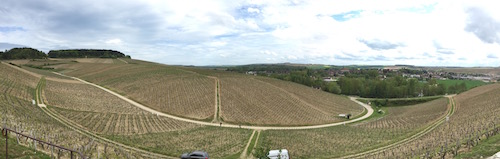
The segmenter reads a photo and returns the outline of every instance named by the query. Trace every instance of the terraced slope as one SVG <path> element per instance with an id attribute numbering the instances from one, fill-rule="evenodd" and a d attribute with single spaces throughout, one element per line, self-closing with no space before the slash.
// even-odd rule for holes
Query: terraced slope
<path id="1" fill-rule="evenodd" d="M 66 69 L 60 72 L 101 85 L 126 96 L 151 108 L 166 113 L 187 118 L 206 121 L 212 121 L 216 117 L 220 117 L 221 121 L 237 124 L 250 125 L 278 125 L 283 126 L 306 125 L 313 125 L 337 122 L 345 119 L 336 117 L 343 112 L 357 115 L 363 112 L 363 108 L 347 98 L 331 94 L 293 83 L 262 77 L 256 77 L 227 72 L 185 67 L 169 66 L 127 59 L 127 63 L 115 63 L 111 64 L 97 63 L 73 63 L 58 65 L 58 69 Z M 215 81 L 219 81 L 219 87 Z"/>
<path id="2" fill-rule="evenodd" d="M 409 106 L 393 107 L 389 108 L 386 116 L 357 124 L 318 129 L 308 130 L 274 131 L 276 130 L 262 131 L 259 147 L 267 147 L 274 149 L 286 148 L 294 158 L 332 158 L 345 156 L 349 154 L 362 152 L 389 144 L 408 137 L 446 113 L 447 103 L 447 99 L 444 98 L 421 104 Z"/>
<path id="3" fill-rule="evenodd" d="M 450 158 L 464 151 L 470 150 L 469 148 L 478 144 L 481 140 L 500 133 L 500 97 L 500 84 L 492 84 L 485 86 L 481 86 L 460 94 L 454 97 L 456 102 L 456 108 L 454 114 L 450 117 L 448 121 L 438 127 L 431 132 L 412 142 L 404 145 L 369 156 L 364 156 L 364 158 L 370 158 L 378 156 L 382 158 L 401 158 L 426 157 L 424 156 Z M 480 158 L 479 155 L 474 158 Z"/>
<path id="4" fill-rule="evenodd" d="M 86 147 L 86 150 L 78 149 L 88 157 L 97 158 L 97 151 L 100 151 L 101 157 L 112 158 L 125 158 L 126 155 L 131 156 L 141 155 L 131 153 L 125 154 L 121 149 L 117 149 L 112 146 L 99 143 L 86 136 L 76 132 L 69 128 L 63 125 L 46 114 L 38 107 L 32 104 L 32 99 L 34 99 L 34 91 L 37 84 L 37 77 L 31 75 L 18 70 L 2 63 L 0 66 L 0 95 L 0 117 L 2 122 L 2 126 L 6 126 L 12 129 L 16 130 L 25 134 L 35 136 L 36 138 L 69 148 L 77 148 Z M 39 144 L 36 150 L 50 154 L 51 148 Z M 57 152 L 57 149 L 53 154 L 62 158 L 69 158 L 69 153 L 65 152 Z M 14 147 L 19 147 L 19 145 L 12 145 L 13 143 L 18 144 L 15 136 L 10 136 L 9 148 Z M 18 143 L 25 146 L 33 143 L 29 141 L 21 138 Z M 33 147 L 28 148 L 33 152 Z M 102 150 L 106 147 L 107 151 Z"/>
<path id="5" fill-rule="evenodd" d="M 67 73 L 69 75 L 76 76 L 85 80 L 102 85 L 127 96 L 156 110 L 175 115 L 200 120 L 210 120 L 214 115 L 215 96 L 214 85 L 214 79 L 210 78 L 190 72 L 171 67 L 154 64 L 90 64 L 78 63 L 67 67 L 75 70 Z"/>
<path id="6" fill-rule="evenodd" d="M 263 125 L 309 125 L 329 123 L 345 120 L 336 116 L 342 113 L 350 113 L 355 115 L 359 114 L 363 111 L 362 107 L 351 101 L 345 97 L 338 96 L 293 83 L 268 78 L 256 77 L 244 75 L 236 75 L 232 76 L 220 77 L 221 89 L 221 103 L 222 107 L 221 116 L 225 121 L 236 123 Z"/>

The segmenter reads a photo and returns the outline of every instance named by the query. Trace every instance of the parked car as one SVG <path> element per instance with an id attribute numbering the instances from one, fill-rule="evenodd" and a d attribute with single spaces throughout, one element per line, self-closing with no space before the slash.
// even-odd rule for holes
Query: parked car
<path id="1" fill-rule="evenodd" d="M 289 159 L 289 157 L 288 150 L 284 149 L 280 149 L 282 150 L 273 150 L 269 151 L 269 152 L 267 156 L 270 159 Z"/>
<path id="2" fill-rule="evenodd" d="M 190 153 L 185 153 L 181 155 L 181 159 L 209 159 L 209 154 L 207 152 L 201 151 L 194 151 Z"/>

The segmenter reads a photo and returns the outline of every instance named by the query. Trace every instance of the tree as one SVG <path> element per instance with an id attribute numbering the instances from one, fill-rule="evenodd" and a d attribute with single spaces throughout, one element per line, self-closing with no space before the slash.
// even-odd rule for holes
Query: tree
<path id="1" fill-rule="evenodd" d="M 326 85 L 326 91 L 336 94 L 340 94 L 341 90 L 340 92 L 340 87 L 336 84 L 338 83 L 332 82 L 327 82 Z"/>
<path id="2" fill-rule="evenodd" d="M 24 47 L 26 48 L 14 48 L 2 53 L 1 58 L 9 60 L 10 59 L 43 59 L 47 57 L 47 55 L 41 51 L 32 48 L 28 48 Z"/>

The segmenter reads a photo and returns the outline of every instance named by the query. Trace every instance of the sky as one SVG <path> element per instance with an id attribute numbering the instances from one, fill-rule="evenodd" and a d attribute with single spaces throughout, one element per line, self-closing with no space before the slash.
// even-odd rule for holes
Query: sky
<path id="1" fill-rule="evenodd" d="M 138 59 L 176 65 L 236 65 L 260 63 L 293 63 L 339 65 L 389 65 L 402 64 L 424 66 L 500 66 L 500 2 L 492 1 L 427 0 L 409 1 L 398 0 L 390 1 L 381 0 L 373 1 L 350 0 L 346 1 L 302 0 L 227 0 L 223 1 L 213 0 L 141 0 L 137 1 L 127 0 L 73 0 L 69 1 L 53 0 L 2 0 L 0 7 L 0 49 L 12 46 L 29 46 L 46 52 L 57 49 L 77 49 L 84 48 L 117 50 Z"/>

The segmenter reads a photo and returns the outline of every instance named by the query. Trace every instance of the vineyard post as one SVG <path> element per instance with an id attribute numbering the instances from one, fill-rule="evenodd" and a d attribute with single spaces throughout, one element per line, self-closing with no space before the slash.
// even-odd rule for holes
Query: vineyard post
<path id="1" fill-rule="evenodd" d="M 8 132 L 5 128 L 4 130 L 5 131 L 5 135 L 6 149 L 6 159 L 8 158 Z"/>

